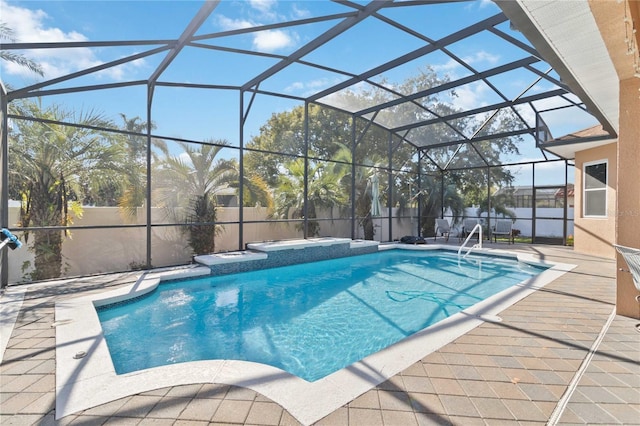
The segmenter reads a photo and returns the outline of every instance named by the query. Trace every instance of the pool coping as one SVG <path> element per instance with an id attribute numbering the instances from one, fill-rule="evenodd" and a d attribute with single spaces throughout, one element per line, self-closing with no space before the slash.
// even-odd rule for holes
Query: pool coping
<path id="1" fill-rule="evenodd" d="M 514 258 L 527 263 L 550 267 L 539 275 L 501 292 L 473 306 L 328 376 L 314 382 L 309 382 L 277 368 L 253 362 L 230 360 L 212 360 L 183 363 L 153 368 L 121 375 L 116 375 L 100 325 L 95 307 L 136 297 L 153 290 L 161 280 L 208 274 L 208 267 L 186 267 L 152 271 L 143 274 L 134 284 L 115 290 L 59 302 L 55 305 L 56 349 L 56 419 L 124 397 L 164 387 L 200 383 L 216 383 L 249 388 L 276 402 L 303 424 L 314 423 L 367 391 L 397 374 L 436 350 L 487 321 L 500 321 L 498 313 L 572 269 L 575 265 L 545 261 L 528 254 L 517 254 L 494 249 L 482 249 L 482 253 Z M 378 249 L 439 250 L 457 251 L 457 247 L 442 245 L 417 246 L 398 244 L 383 244 Z"/>
<path id="2" fill-rule="evenodd" d="M 14 291 L 3 291 L 0 295 L 0 364 L 3 361 L 4 355 L 13 331 L 16 322 L 23 303 L 24 295 L 28 288 L 19 288 Z"/>

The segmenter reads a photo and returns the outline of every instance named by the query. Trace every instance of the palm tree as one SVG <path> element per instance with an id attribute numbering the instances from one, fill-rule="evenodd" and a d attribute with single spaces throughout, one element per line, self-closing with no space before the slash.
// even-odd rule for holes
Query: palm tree
<path id="1" fill-rule="evenodd" d="M 32 60 L 28 59 L 24 55 L 18 54 L 5 50 L 0 50 L 0 59 L 10 62 L 12 62 L 24 67 L 41 76 L 44 76 L 44 72 L 41 66 Z M 13 30 L 4 22 L 0 22 L 0 40 L 7 40 L 13 42 L 15 41 Z"/>
<path id="2" fill-rule="evenodd" d="M 348 198 L 341 184 L 341 175 L 333 172 L 325 163 L 309 163 L 306 207 L 307 231 L 309 236 L 318 236 L 320 231 L 320 224 L 316 220 L 318 210 L 324 208 L 342 207 L 347 203 Z M 285 165 L 286 174 L 280 175 L 276 192 L 274 217 L 286 219 L 290 216 L 295 219 L 305 218 L 305 193 L 304 188 L 305 164 L 304 159 L 298 158 Z M 304 229 L 304 224 L 299 224 L 295 227 L 300 231 Z"/>
<path id="3" fill-rule="evenodd" d="M 507 206 L 514 206 L 513 190 L 507 190 L 491 196 L 491 198 L 485 197 L 480 201 L 479 207 L 477 210 L 477 216 L 481 217 L 483 213 L 488 213 L 491 209 L 496 215 L 500 215 L 503 217 L 508 217 L 515 221 L 517 214 Z"/>
<path id="4" fill-rule="evenodd" d="M 147 123 L 141 121 L 140 117 L 129 118 L 124 114 L 120 114 L 123 121 L 123 125 L 122 129 L 127 132 L 124 138 L 127 151 L 127 159 L 124 165 L 126 182 L 124 191 L 118 200 L 118 206 L 127 218 L 135 218 L 139 207 L 143 206 L 146 199 L 146 172 L 147 168 L 146 153 L 146 144 L 147 138 L 141 135 L 147 132 Z"/>
<path id="5" fill-rule="evenodd" d="M 14 112 L 46 121 L 39 122 L 17 119 L 10 135 L 9 156 L 11 160 L 10 178 L 11 196 L 21 200 L 20 227 L 63 227 L 72 224 L 71 209 L 78 215 L 82 212 L 82 202 L 86 197 L 99 192 L 101 187 L 118 185 L 119 181 L 119 165 L 125 157 L 122 146 L 110 139 L 103 133 L 92 129 L 108 126 L 108 122 L 101 115 L 90 112 L 77 115 L 54 105 L 44 108 L 38 102 L 26 101 L 14 107 Z M 62 250 L 63 236 L 69 234 L 56 228 L 34 231 L 34 270 L 29 275 L 34 281 L 60 277 L 62 270 Z M 58 123 L 66 121 L 75 122 L 78 126 L 67 126 Z"/>
<path id="6" fill-rule="evenodd" d="M 435 219 L 441 216 L 443 210 L 451 210 L 454 222 L 464 215 L 465 203 L 455 184 L 449 184 L 444 186 L 444 192 L 442 193 L 439 180 L 430 175 L 423 175 L 421 178 L 421 190 L 420 192 L 422 201 L 421 210 L 421 230 L 423 236 L 434 235 L 435 229 Z"/>
<path id="7" fill-rule="evenodd" d="M 176 142 L 183 152 L 179 155 L 172 154 L 164 141 L 157 141 L 156 146 L 161 150 L 163 157 L 156 169 L 155 189 L 153 196 L 158 198 L 158 203 L 166 208 L 173 221 L 178 222 L 183 221 L 189 225 L 186 229 L 190 246 L 195 255 L 215 252 L 215 239 L 223 230 L 222 225 L 216 225 L 217 211 L 216 195 L 222 190 L 230 187 L 238 189 L 240 177 L 238 162 L 234 159 L 217 158 L 228 142 L 224 140 L 209 140 L 198 146 L 184 142 Z M 271 208 L 272 200 L 264 182 L 254 176 L 244 176 L 244 202 L 258 204 Z"/>
<path id="8" fill-rule="evenodd" d="M 355 214 L 358 219 L 358 226 L 362 226 L 365 240 L 373 240 L 375 235 L 375 231 L 372 213 L 372 205 L 374 201 L 374 180 L 379 179 L 378 173 L 382 166 L 382 160 L 364 159 L 363 163 L 369 166 L 356 166 L 353 181 L 351 167 L 352 157 L 351 149 L 342 144 L 338 144 L 340 147 L 332 159 L 336 162 L 332 170 L 334 174 L 341 176 L 341 180 L 343 187 L 343 191 L 347 194 L 351 194 L 351 186 L 353 182 L 355 193 Z M 378 189 L 378 194 L 383 194 L 387 191 L 384 182 L 377 181 L 381 185 Z"/>
<path id="9" fill-rule="evenodd" d="M 190 246 L 196 255 L 215 251 L 215 237 L 222 232 L 222 227 L 215 224 L 217 213 L 217 207 L 215 201 L 215 192 L 232 181 L 236 174 L 236 165 L 230 160 L 216 158 L 226 144 L 226 141 L 215 141 L 218 145 L 209 144 L 195 145 L 178 141 L 178 145 L 184 152 L 180 155 L 175 155 L 170 152 L 166 144 L 162 143 L 157 144 L 164 156 L 157 168 L 156 178 L 154 182 L 156 186 L 152 196 L 157 197 L 159 202 L 167 211 L 172 220 L 176 222 L 183 221 L 190 224 L 186 229 Z"/>

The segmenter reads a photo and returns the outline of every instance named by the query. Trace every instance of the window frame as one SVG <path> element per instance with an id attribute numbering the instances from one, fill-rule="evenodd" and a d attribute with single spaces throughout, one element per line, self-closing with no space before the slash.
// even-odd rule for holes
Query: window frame
<path id="1" fill-rule="evenodd" d="M 608 218 L 608 192 L 609 172 L 608 159 L 602 159 L 600 160 L 591 161 L 583 163 L 582 171 L 583 170 L 582 194 L 583 194 L 582 200 L 582 209 L 584 218 Z M 601 164 L 605 164 L 605 180 L 603 188 L 587 188 L 587 167 Z M 604 215 L 594 214 L 588 214 L 587 209 L 587 192 L 599 192 L 604 191 Z"/>

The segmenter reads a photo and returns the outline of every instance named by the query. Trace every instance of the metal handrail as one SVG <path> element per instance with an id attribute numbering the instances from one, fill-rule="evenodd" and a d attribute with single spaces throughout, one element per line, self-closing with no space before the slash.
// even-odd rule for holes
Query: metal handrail
<path id="1" fill-rule="evenodd" d="M 482 230 L 482 225 L 479 223 L 474 226 L 474 227 L 458 250 L 458 256 L 460 256 L 463 248 L 464 248 L 476 231 L 478 229 L 479 240 L 478 244 L 474 244 L 473 246 L 468 249 L 463 258 L 466 258 L 469 254 L 474 248 L 478 248 L 482 249 L 482 243 L 483 239 Z"/>

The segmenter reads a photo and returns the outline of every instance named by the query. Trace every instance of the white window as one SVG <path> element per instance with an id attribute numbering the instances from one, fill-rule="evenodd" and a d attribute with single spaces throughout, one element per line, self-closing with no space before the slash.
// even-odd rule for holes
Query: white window
<path id="1" fill-rule="evenodd" d="M 608 164 L 607 160 L 600 160 L 600 161 L 585 163 L 584 168 L 583 212 L 585 217 L 607 217 L 607 174 Z"/>

